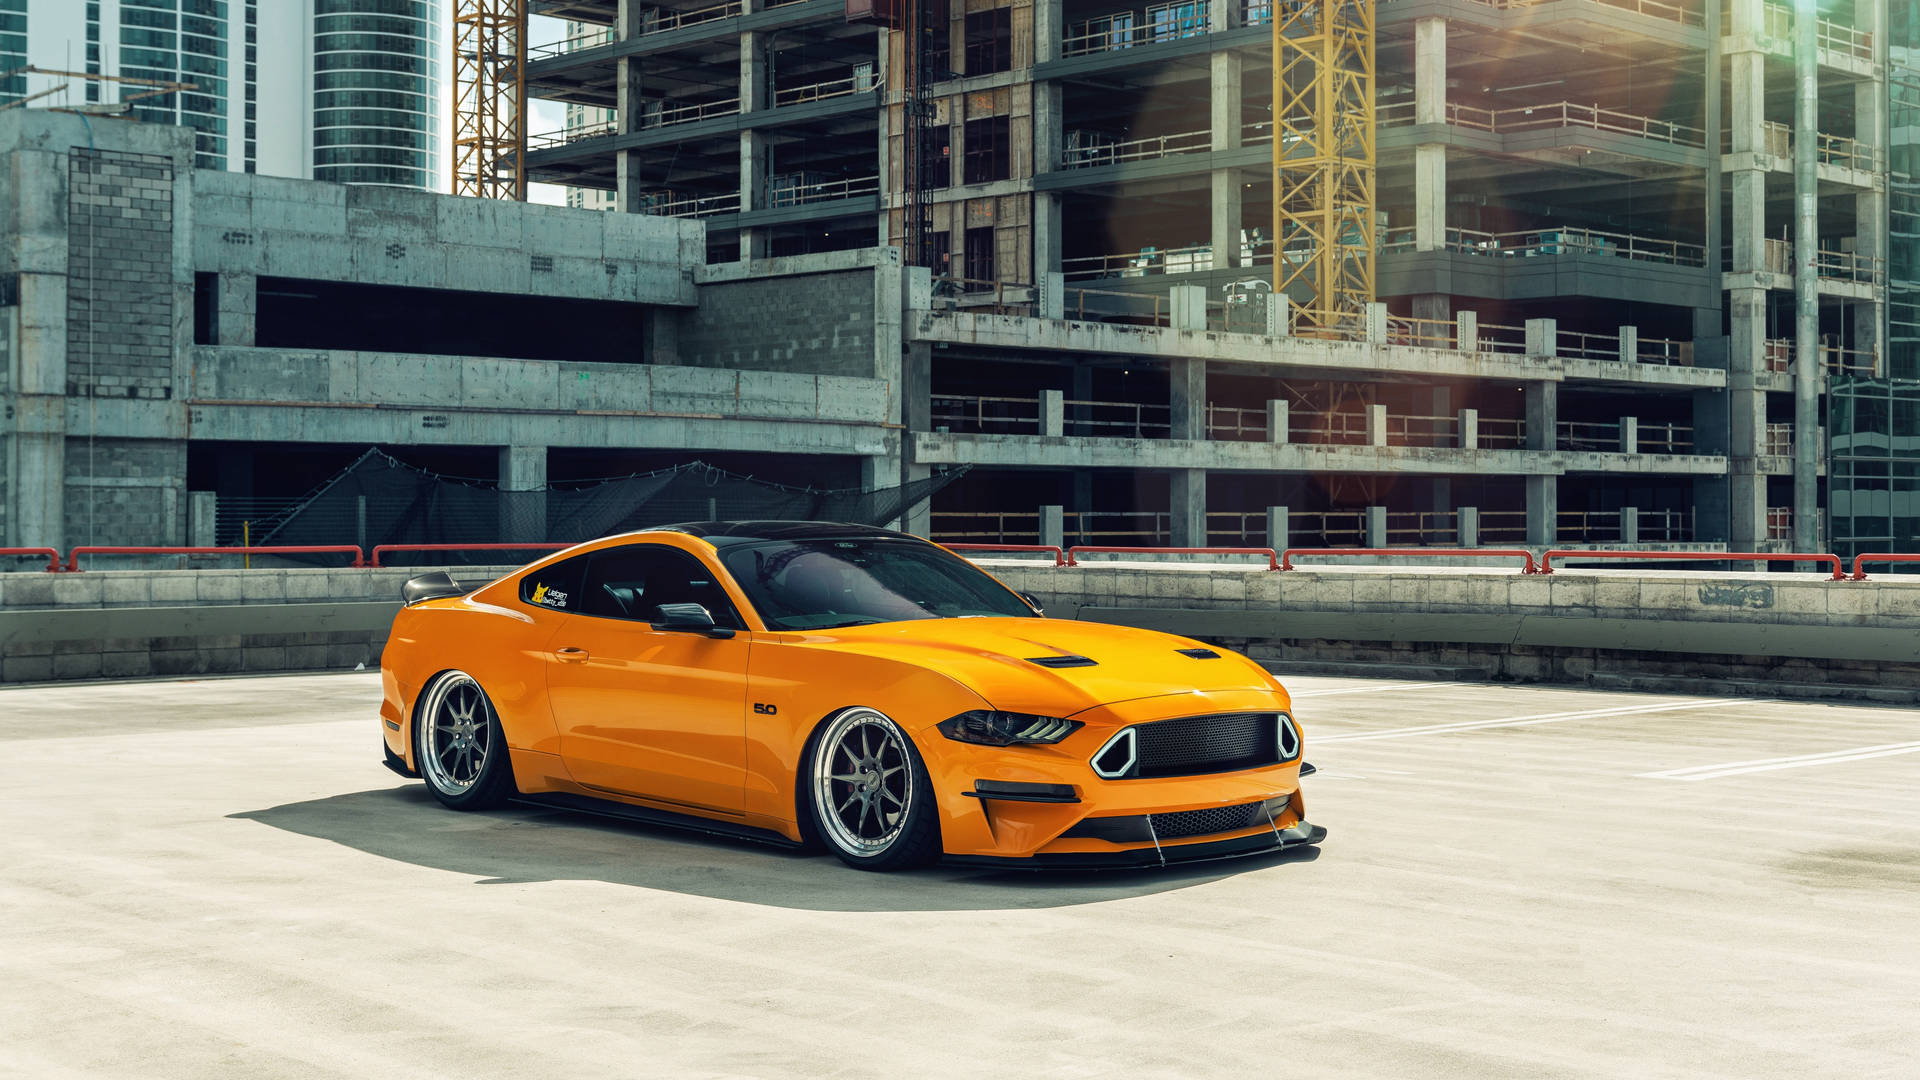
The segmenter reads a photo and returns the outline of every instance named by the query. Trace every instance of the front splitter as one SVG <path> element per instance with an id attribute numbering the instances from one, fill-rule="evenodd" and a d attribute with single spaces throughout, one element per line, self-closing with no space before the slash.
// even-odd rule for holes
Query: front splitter
<path id="1" fill-rule="evenodd" d="M 992 867 L 996 869 L 1126 869 L 1151 868 L 1246 857 L 1320 844 L 1328 833 L 1324 827 L 1303 822 L 1290 827 L 1216 841 L 1185 844 L 1152 846 L 1108 852 L 1045 853 L 1027 857 L 948 855 L 941 861 L 947 865 Z"/>

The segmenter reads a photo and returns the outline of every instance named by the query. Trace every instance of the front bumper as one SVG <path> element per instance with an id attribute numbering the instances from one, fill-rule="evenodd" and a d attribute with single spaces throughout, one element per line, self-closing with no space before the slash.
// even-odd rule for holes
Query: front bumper
<path id="1" fill-rule="evenodd" d="M 1022 857 L 967 855 L 946 855 L 942 861 L 948 865 L 992 867 L 998 869 L 1120 869 L 1147 868 L 1245 857 L 1316 845 L 1326 838 L 1327 829 L 1301 821 L 1293 826 L 1219 840 L 1171 844 L 1111 851 L 1043 853 Z"/>

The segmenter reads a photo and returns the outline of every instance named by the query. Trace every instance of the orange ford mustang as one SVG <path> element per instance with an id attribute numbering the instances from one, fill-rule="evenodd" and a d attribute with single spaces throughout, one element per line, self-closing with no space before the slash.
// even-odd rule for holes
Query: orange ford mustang
<path id="1" fill-rule="evenodd" d="M 386 763 L 406 776 L 420 775 L 445 806 L 471 811 L 518 799 L 797 845 L 820 841 L 851 866 L 885 871 L 935 861 L 1083 867 L 1139 866 L 1249 854 L 1320 842 L 1326 831 L 1305 821 L 1300 786 L 1302 740 L 1283 687 L 1245 657 L 1154 631 L 1043 618 L 1037 606 L 968 562 L 921 538 L 867 527 L 792 521 L 673 525 L 572 547 L 468 593 L 442 573 L 408 581 L 382 661 Z"/>

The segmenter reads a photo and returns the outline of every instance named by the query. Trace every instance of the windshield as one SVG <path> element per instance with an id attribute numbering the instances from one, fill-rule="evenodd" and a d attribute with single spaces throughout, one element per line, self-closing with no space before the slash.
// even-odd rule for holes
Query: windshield
<path id="1" fill-rule="evenodd" d="M 722 560 L 770 629 L 810 630 L 917 619 L 971 616 L 1035 617 L 1035 613 L 1021 599 L 974 566 L 931 545 L 915 541 L 881 537 L 769 542 L 725 550 Z"/>

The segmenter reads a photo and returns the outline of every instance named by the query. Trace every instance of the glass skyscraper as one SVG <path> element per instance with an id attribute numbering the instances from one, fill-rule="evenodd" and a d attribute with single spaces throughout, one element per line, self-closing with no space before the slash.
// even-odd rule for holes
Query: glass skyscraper
<path id="1" fill-rule="evenodd" d="M 442 26 L 449 0 L 0 0 L 0 73 L 26 65 L 102 76 L 192 84 L 192 89 L 158 95 L 137 84 L 40 75 L 0 80 L 0 104 L 48 89 L 56 92 L 36 104 L 124 108 L 139 120 L 185 125 L 195 132 L 195 164 L 205 168 L 445 190 L 443 57 L 449 30 Z"/>
<path id="2" fill-rule="evenodd" d="M 1920 0 L 1891 0 L 1889 7 L 1889 134 L 1888 217 L 1889 242 L 1887 332 L 1879 378 L 1835 378 L 1829 391 L 1830 473 L 1830 518 L 1835 550 L 1846 557 L 1861 551 L 1920 551 Z"/>
<path id="3" fill-rule="evenodd" d="M 440 168 L 442 8 L 441 0 L 313 0 L 313 178 L 353 183 L 433 187 Z"/>

